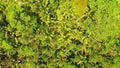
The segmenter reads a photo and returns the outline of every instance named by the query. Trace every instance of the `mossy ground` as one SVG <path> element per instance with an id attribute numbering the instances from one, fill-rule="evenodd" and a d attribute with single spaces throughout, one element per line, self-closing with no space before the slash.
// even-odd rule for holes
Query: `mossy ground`
<path id="1" fill-rule="evenodd" d="M 10 0 L 12 1 L 6 0 L 0 0 L 0 68 L 119 68 L 120 66 L 120 35 L 119 37 L 120 31 L 120 24 L 119 26 L 120 20 L 120 4 L 118 0 L 88 0 L 90 1 L 85 0 L 88 3 L 84 3 L 83 7 L 79 8 L 79 6 L 71 4 L 71 0 L 27 0 L 29 1 L 23 0 Z M 80 1 L 81 2 L 85 1 L 81 0 Z M 75 3 L 76 0 L 74 0 Z M 84 10 L 81 9 L 86 9 Z"/>

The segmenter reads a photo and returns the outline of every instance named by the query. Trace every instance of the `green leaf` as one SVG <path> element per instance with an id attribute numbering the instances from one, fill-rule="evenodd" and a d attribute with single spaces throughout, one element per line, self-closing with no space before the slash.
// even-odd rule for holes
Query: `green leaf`
<path id="1" fill-rule="evenodd" d="M 4 49 L 8 50 L 12 49 L 12 47 L 9 43 L 4 40 L 3 39 L 2 44 L 0 47 L 4 48 Z"/>
<path id="2" fill-rule="evenodd" d="M 119 68 L 120 66 L 120 57 L 115 57 L 114 60 L 115 65 L 113 65 L 113 68 Z"/>
<path id="3" fill-rule="evenodd" d="M 33 56 L 34 54 L 34 53 L 33 49 L 29 46 L 25 46 L 24 48 L 18 50 L 18 51 L 21 55 L 28 56 Z"/>
<path id="4" fill-rule="evenodd" d="M 20 14 L 21 19 L 24 21 L 26 22 L 24 23 L 28 23 L 30 21 L 31 17 L 24 12 Z"/>
<path id="5" fill-rule="evenodd" d="M 87 8 L 88 0 L 72 0 L 72 3 L 73 11 L 76 15 L 81 16 L 84 14 Z"/>
<path id="6" fill-rule="evenodd" d="M 17 31 L 21 31 L 24 30 L 24 25 L 22 25 L 20 21 L 18 21 L 16 26 L 15 26 L 17 29 Z"/>
<path id="7" fill-rule="evenodd" d="M 76 68 L 78 67 L 73 64 L 69 63 L 64 63 L 64 64 L 63 68 Z"/>

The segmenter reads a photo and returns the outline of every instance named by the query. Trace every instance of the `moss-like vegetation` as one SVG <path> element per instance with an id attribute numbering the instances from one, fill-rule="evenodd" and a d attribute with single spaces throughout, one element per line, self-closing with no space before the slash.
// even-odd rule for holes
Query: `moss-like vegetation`
<path id="1" fill-rule="evenodd" d="M 119 0 L 0 0 L 0 68 L 119 68 L 120 66 L 120 33 L 120 4 Z"/>

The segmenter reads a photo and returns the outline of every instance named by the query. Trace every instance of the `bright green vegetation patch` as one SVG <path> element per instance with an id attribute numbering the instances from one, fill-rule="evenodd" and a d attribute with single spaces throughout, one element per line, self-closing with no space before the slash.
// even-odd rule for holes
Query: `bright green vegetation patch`
<path id="1" fill-rule="evenodd" d="M 86 10 L 82 11 L 83 10 L 74 7 L 78 5 L 73 5 L 70 0 L 27 0 L 29 1 L 23 0 L 16 0 L 12 1 L 6 0 L 0 0 L 0 68 L 119 68 L 120 66 L 120 35 L 119 37 L 120 31 L 120 8 L 120 4 L 118 0 L 89 0 L 87 4 L 88 4 Z M 80 7 L 85 9 L 84 5 L 81 6 L 84 6 L 84 7 Z M 74 1 L 76 4 L 75 0 L 71 0 Z M 77 0 L 78 3 L 79 0 Z M 82 2 L 82 0 L 79 1 Z M 79 14 L 80 11 L 80 16 Z"/>
<path id="2" fill-rule="evenodd" d="M 91 7 L 90 9 L 92 13 L 91 14 L 87 19 L 86 22 L 85 20 L 86 25 L 91 32 L 93 32 L 94 36 L 98 39 L 100 40 L 104 40 L 111 37 L 113 38 L 117 36 L 119 36 L 120 32 L 120 23 L 119 25 L 120 21 L 120 8 L 117 7 L 120 7 L 120 3 L 119 5 L 118 1 L 114 0 L 108 1 L 110 0 L 102 0 L 98 1 L 90 0 L 89 4 Z"/>

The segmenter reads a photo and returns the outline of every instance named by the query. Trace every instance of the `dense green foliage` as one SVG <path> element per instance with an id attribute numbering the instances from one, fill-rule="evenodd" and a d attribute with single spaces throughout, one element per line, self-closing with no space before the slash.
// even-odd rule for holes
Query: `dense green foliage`
<path id="1" fill-rule="evenodd" d="M 80 15 L 75 13 L 74 10 L 79 11 L 79 9 L 75 9 L 70 0 L 18 0 L 0 0 L 0 68 L 54 68 L 108 68 L 119 68 L 120 66 L 120 35 L 119 37 L 120 31 L 120 11 L 120 4 L 119 0 L 89 0 L 88 5 L 86 12 L 84 15 Z"/>

